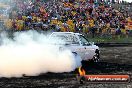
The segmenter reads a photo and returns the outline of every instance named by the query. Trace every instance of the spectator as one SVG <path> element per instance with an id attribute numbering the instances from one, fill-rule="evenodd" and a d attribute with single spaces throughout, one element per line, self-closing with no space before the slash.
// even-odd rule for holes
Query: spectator
<path id="1" fill-rule="evenodd" d="M 100 2 L 94 2 L 94 0 L 57 0 L 54 2 L 50 1 L 45 2 L 42 0 L 34 0 L 34 2 L 33 2 L 30 0 L 23 0 L 19 1 L 15 1 L 15 7 L 13 7 L 11 12 L 10 15 L 10 21 L 9 19 L 6 23 L 9 21 L 9 23 L 10 24 L 6 25 L 8 29 L 12 28 L 16 30 L 22 30 L 27 29 L 25 30 L 32 29 L 36 29 L 34 30 L 40 29 L 45 31 L 49 30 L 58 31 L 66 32 L 64 31 L 77 32 L 82 32 L 88 34 L 92 33 L 92 37 L 95 37 L 95 34 L 98 33 L 99 35 L 110 34 L 111 34 L 113 38 L 116 35 L 114 34 L 119 35 L 122 33 L 127 34 L 128 31 L 126 30 L 131 30 L 132 28 L 131 26 L 132 20 L 130 16 L 126 19 L 124 19 L 128 16 L 123 15 L 123 13 L 111 7 L 109 3 L 105 3 L 104 1 Z M 128 14 L 127 11 L 126 14 Z"/>

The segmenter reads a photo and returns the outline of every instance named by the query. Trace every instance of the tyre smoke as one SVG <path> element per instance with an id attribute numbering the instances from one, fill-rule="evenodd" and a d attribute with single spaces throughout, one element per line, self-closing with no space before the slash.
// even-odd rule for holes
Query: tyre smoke
<path id="1" fill-rule="evenodd" d="M 53 72 L 56 73 L 69 72 L 74 70 L 81 65 L 81 58 L 76 58 L 71 51 L 67 49 L 62 51 L 58 50 L 61 45 L 55 45 L 50 43 L 53 42 L 53 41 L 57 43 L 58 42 L 57 39 L 50 39 L 43 34 L 35 31 L 29 31 L 27 32 L 20 32 L 14 33 L 14 37 L 13 40 L 6 37 L 6 33 L 1 33 L 1 37 L 0 56 L 0 77 L 20 77 L 24 74 L 28 76 L 36 76 L 40 74 L 41 73 Z"/>

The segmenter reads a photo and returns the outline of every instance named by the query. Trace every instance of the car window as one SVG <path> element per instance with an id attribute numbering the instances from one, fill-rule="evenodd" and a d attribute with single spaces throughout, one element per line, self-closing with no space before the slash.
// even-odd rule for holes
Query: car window
<path id="1" fill-rule="evenodd" d="M 67 44 L 79 44 L 79 42 L 76 36 L 75 35 L 67 34 L 59 34 L 57 35 L 55 34 L 51 36 L 54 38 L 56 38 L 63 41 Z"/>
<path id="2" fill-rule="evenodd" d="M 90 44 L 86 38 L 84 36 L 80 35 L 80 40 L 83 45 L 90 45 Z"/>

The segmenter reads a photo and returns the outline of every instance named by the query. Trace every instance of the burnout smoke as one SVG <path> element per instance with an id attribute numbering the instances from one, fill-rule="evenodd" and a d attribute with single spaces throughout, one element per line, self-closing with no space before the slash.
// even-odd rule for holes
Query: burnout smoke
<path id="1" fill-rule="evenodd" d="M 69 50 L 59 51 L 59 45 L 55 45 L 51 44 L 51 41 L 58 42 L 57 39 L 54 39 L 50 40 L 45 36 L 35 31 L 29 31 L 27 32 L 23 32 L 19 33 L 19 32 L 14 34 L 14 39 L 12 40 L 6 37 L 5 33 L 2 33 L 1 37 L 2 43 L 0 47 L 0 77 L 20 77 L 24 74 L 26 74 L 28 76 L 35 76 L 41 74 L 39 73 L 54 72 L 54 73 L 69 72 L 75 70 L 77 67 L 81 65 L 81 59 L 79 58 L 75 58 L 71 51 Z"/>

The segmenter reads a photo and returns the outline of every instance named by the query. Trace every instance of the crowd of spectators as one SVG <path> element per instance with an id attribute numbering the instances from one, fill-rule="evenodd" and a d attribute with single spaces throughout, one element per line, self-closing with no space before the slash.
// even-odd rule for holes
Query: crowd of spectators
<path id="1" fill-rule="evenodd" d="M 10 11 L 9 18 L 5 23 L 6 28 L 10 30 L 15 30 L 19 31 L 26 30 L 36 30 L 53 31 L 72 32 L 79 32 L 87 34 L 91 34 L 93 38 L 96 35 L 102 35 L 100 36 L 108 35 L 106 36 L 111 35 L 113 36 L 122 34 L 127 35 L 131 32 L 132 28 L 132 14 L 125 13 L 115 9 L 111 6 L 111 2 L 107 2 L 99 0 L 99 2 L 96 1 L 98 0 L 51 0 L 44 2 L 44 0 L 17 0 L 13 2 L 13 6 Z"/>

